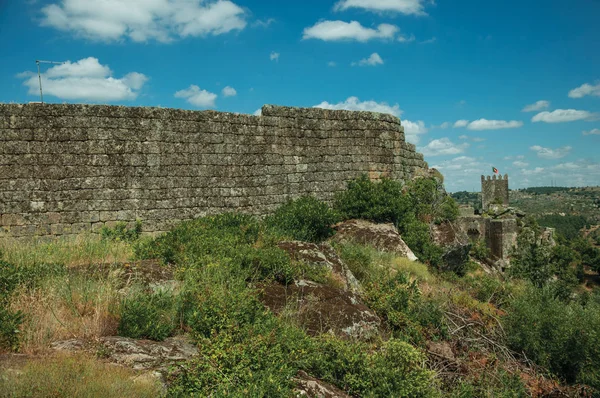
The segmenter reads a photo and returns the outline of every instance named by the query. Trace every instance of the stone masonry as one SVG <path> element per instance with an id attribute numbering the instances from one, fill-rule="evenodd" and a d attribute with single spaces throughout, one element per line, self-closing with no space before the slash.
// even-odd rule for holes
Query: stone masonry
<path id="1" fill-rule="evenodd" d="M 262 108 L 262 117 L 211 111 L 191 111 L 159 108 L 92 105 L 0 104 L 0 237 L 23 237 L 74 234 L 97 231 L 104 225 L 142 220 L 144 232 L 163 232 L 182 220 L 233 210 L 260 215 L 268 214 L 285 201 L 308 193 L 328 202 L 353 179 L 366 172 L 373 180 L 385 176 L 401 180 L 409 180 L 418 170 L 427 168 L 422 155 L 415 152 L 415 146 L 406 142 L 399 118 L 377 113 L 280 107 L 267 105 Z"/>
<path id="2" fill-rule="evenodd" d="M 495 175 L 490 178 L 490 176 L 481 176 L 482 190 L 482 208 L 485 212 L 491 204 L 499 204 L 503 206 L 508 206 L 509 201 L 508 176 L 506 173 L 503 178 L 502 174 L 497 177 Z"/>

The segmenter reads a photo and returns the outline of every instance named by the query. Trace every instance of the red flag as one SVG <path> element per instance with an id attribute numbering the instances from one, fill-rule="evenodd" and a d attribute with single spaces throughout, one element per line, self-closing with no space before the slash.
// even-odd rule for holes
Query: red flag
<path id="1" fill-rule="evenodd" d="M 492 167 L 492 169 L 494 173 L 495 174 L 499 174 L 498 168 L 497 170 L 495 167 Z"/>

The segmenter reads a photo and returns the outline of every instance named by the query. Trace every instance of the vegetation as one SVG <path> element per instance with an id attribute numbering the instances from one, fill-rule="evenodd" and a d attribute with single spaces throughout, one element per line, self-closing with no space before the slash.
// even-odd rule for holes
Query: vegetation
<path id="1" fill-rule="evenodd" d="M 581 236 L 581 230 L 586 227 L 589 227 L 589 221 L 587 218 L 580 215 L 565 215 L 563 216 L 555 214 L 550 215 L 544 215 L 537 218 L 537 221 L 540 226 L 555 228 L 557 235 L 567 240 L 571 240 Z"/>
<path id="2" fill-rule="evenodd" d="M 154 380 L 136 380 L 136 372 L 124 368 L 113 366 L 85 357 L 59 357 L 50 359 L 46 358 L 33 360 L 20 368 L 15 375 L 14 371 L 10 373 L 0 368 L 0 397 L 71 397 L 75 398 L 100 397 L 112 398 L 131 397 L 143 397 L 154 398 L 162 395 L 159 383 Z"/>
<path id="3" fill-rule="evenodd" d="M 183 222 L 167 233 L 154 238 L 140 238 L 140 227 L 107 229 L 100 237 L 82 237 L 75 240 L 27 244 L 3 243 L 0 261 L 0 349 L 29 353 L 43 352 L 51 341 L 75 338 L 91 339 L 114 334 L 159 340 L 185 332 L 196 341 L 201 355 L 175 368 L 168 376 L 168 396 L 291 396 L 300 370 L 358 397 L 510 397 L 543 394 L 568 383 L 585 383 L 592 395 L 600 392 L 600 351 L 597 347 L 600 330 L 600 293 L 583 291 L 579 285 L 584 266 L 597 266 L 600 256 L 591 239 L 573 239 L 551 247 L 535 223 L 528 221 L 519 237 L 509 276 L 486 275 L 472 263 L 463 275 L 440 271 L 441 251 L 429 237 L 429 223 L 455 219 L 458 210 L 435 179 L 420 179 L 405 185 L 387 179 L 374 183 L 364 177 L 352 182 L 335 200 L 332 208 L 310 196 L 290 201 L 264 220 L 247 215 L 229 213 Z M 293 260 L 277 245 L 284 238 L 320 242 L 332 235 L 331 223 L 352 217 L 394 223 L 421 261 L 412 262 L 367 246 L 336 242 L 333 247 L 361 284 L 360 300 L 382 319 L 380 333 L 367 341 L 349 340 L 330 334 L 309 334 L 292 310 L 276 315 L 260 301 L 266 285 L 289 285 L 302 278 L 339 288 L 327 270 Z M 134 373 L 83 357 L 54 357 L 42 363 L 34 360 L 20 369 L 19 377 L 0 369 L 0 396 L 159 396 L 157 385 L 132 383 Z M 157 259 L 174 272 L 176 284 L 157 287 L 131 277 L 125 266 L 107 268 L 106 263 L 126 262 L 135 259 Z M 486 246 L 476 242 L 470 255 L 475 258 L 486 258 Z"/>

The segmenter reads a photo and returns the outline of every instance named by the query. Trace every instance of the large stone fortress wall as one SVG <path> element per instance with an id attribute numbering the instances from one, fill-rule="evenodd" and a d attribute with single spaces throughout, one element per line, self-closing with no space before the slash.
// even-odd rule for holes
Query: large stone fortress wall
<path id="1" fill-rule="evenodd" d="M 265 215 L 288 199 L 311 193 L 324 200 L 331 200 L 337 191 L 344 190 L 346 182 L 366 172 L 372 179 L 384 176 L 405 180 L 427 165 L 412 144 L 406 143 L 400 120 L 392 116 L 374 113 L 264 106 L 261 117 L 209 111 L 191 111 L 157 108 L 108 106 L 31 104 L 27 105 L 0 104 L 0 237 L 19 237 L 75 234 L 87 231 L 98 231 L 104 224 L 140 219 L 146 232 L 167 231 L 174 223 L 204 215 L 233 210 Z"/>

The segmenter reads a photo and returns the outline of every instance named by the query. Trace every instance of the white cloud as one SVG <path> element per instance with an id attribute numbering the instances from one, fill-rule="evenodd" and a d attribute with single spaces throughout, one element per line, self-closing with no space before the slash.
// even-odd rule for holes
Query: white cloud
<path id="1" fill-rule="evenodd" d="M 438 126 L 441 129 L 446 129 L 450 127 L 451 125 L 451 123 L 449 122 L 444 122 Z"/>
<path id="2" fill-rule="evenodd" d="M 326 64 L 330 67 L 334 67 L 336 66 L 336 62 L 332 61 L 330 61 Z"/>
<path id="3" fill-rule="evenodd" d="M 218 95 L 205 90 L 201 90 L 197 85 L 191 85 L 187 89 L 181 90 L 176 92 L 174 96 L 177 98 L 185 98 L 187 102 L 195 106 L 202 108 L 215 108 L 215 101 Z"/>
<path id="4" fill-rule="evenodd" d="M 378 53 L 373 53 L 367 58 L 361 59 L 358 63 L 354 62 L 352 63 L 353 67 L 354 65 L 365 66 L 373 66 L 380 65 L 384 64 L 384 62 Z"/>
<path id="5" fill-rule="evenodd" d="M 600 84 L 593 85 L 586 83 L 578 87 L 571 90 L 568 95 L 571 98 L 581 98 L 588 95 L 595 96 L 600 96 Z"/>
<path id="6" fill-rule="evenodd" d="M 336 11 L 342 11 L 351 8 L 359 8 L 367 11 L 376 12 L 395 12 L 410 15 L 425 15 L 424 6 L 425 0 L 341 0 L 335 4 L 334 9 Z"/>
<path id="7" fill-rule="evenodd" d="M 537 153 L 537 157 L 545 159 L 556 159 L 564 157 L 568 155 L 573 147 L 567 146 L 563 147 L 554 149 L 544 147 L 537 145 L 529 147 L 531 150 Z"/>
<path id="8" fill-rule="evenodd" d="M 446 175 L 453 174 L 457 172 L 476 173 L 482 168 L 482 164 L 473 157 L 464 156 L 461 156 L 445 161 L 431 167 L 443 171 Z"/>
<path id="9" fill-rule="evenodd" d="M 375 101 L 360 101 L 358 97 L 348 97 L 345 101 L 335 104 L 331 104 L 325 101 L 313 107 L 317 108 L 345 110 L 360 111 L 367 111 L 391 114 L 398 117 L 403 113 L 398 104 L 391 106 L 384 102 L 379 103 Z"/>
<path id="10" fill-rule="evenodd" d="M 255 116 L 261 116 L 262 114 L 262 108 L 260 108 L 256 110 L 253 114 Z"/>
<path id="11" fill-rule="evenodd" d="M 401 123 L 404 128 L 405 135 L 406 141 L 414 144 L 418 144 L 420 139 L 420 135 L 426 134 L 429 130 L 425 127 L 425 123 L 423 121 L 419 121 L 413 122 L 409 120 L 403 120 Z"/>
<path id="12" fill-rule="evenodd" d="M 235 96 L 237 95 L 237 91 L 233 88 L 229 86 L 227 86 L 223 88 L 222 93 L 224 97 L 228 97 Z"/>
<path id="13" fill-rule="evenodd" d="M 388 24 L 381 24 L 375 29 L 364 27 L 357 21 L 346 22 L 338 20 L 334 21 L 327 20 L 316 23 L 314 26 L 305 28 L 303 34 L 303 39 L 317 39 L 327 41 L 354 40 L 361 42 L 366 42 L 372 39 L 392 39 L 399 30 L 396 26 Z"/>
<path id="14" fill-rule="evenodd" d="M 522 109 L 522 112 L 529 112 L 540 111 L 540 110 L 549 108 L 550 104 L 550 102 L 545 100 L 541 100 L 526 106 Z"/>
<path id="15" fill-rule="evenodd" d="M 453 126 L 455 128 L 461 128 L 466 127 L 469 123 L 469 121 L 467 120 L 459 120 L 455 122 Z"/>
<path id="16" fill-rule="evenodd" d="M 583 131 L 582 134 L 585 135 L 600 135 L 600 129 L 596 129 L 596 128 L 589 131 Z"/>
<path id="17" fill-rule="evenodd" d="M 466 140 L 470 137 L 467 135 L 462 135 L 458 137 L 458 138 L 462 140 Z"/>
<path id="18" fill-rule="evenodd" d="M 447 138 L 442 138 L 430 141 L 426 146 L 419 149 L 420 152 L 427 156 L 453 155 L 463 153 L 465 149 L 469 147 L 468 143 L 459 144 L 455 144 Z"/>
<path id="19" fill-rule="evenodd" d="M 512 128 L 517 128 L 522 126 L 523 122 L 519 121 L 489 120 L 483 118 L 472 122 L 466 127 L 470 130 L 490 130 Z"/>
<path id="20" fill-rule="evenodd" d="M 416 40 L 416 38 L 413 33 L 409 36 L 399 35 L 398 37 L 398 41 L 404 43 L 408 43 L 412 42 Z"/>
<path id="21" fill-rule="evenodd" d="M 520 172 L 525 175 L 535 175 L 540 174 L 544 172 L 545 168 L 541 167 L 536 167 L 536 168 L 528 170 L 526 169 L 522 169 Z"/>
<path id="22" fill-rule="evenodd" d="M 280 53 L 274 51 L 270 53 L 270 60 L 278 62 L 280 55 Z"/>
<path id="23" fill-rule="evenodd" d="M 437 40 L 437 38 L 435 37 L 431 37 L 433 38 L 429 39 L 419 42 L 422 44 L 432 44 L 436 42 Z"/>
<path id="24" fill-rule="evenodd" d="M 46 6 L 41 9 L 43 16 L 40 24 L 71 33 L 77 36 L 99 41 L 114 41 L 126 38 L 138 42 L 153 40 L 168 42 L 178 38 L 218 35 L 246 28 L 246 12 L 239 6 L 229 0 L 207 1 L 159 0 L 131 0 L 127 1 L 117 0 L 62 0 Z"/>
<path id="25" fill-rule="evenodd" d="M 266 28 L 268 27 L 273 23 L 277 21 L 273 18 L 269 18 L 265 20 L 257 20 L 254 22 L 252 24 L 253 27 L 259 27 Z"/>
<path id="26" fill-rule="evenodd" d="M 529 164 L 529 163 L 517 160 L 512 163 L 513 165 L 520 168 L 524 168 L 528 166 Z"/>
<path id="27" fill-rule="evenodd" d="M 42 75 L 42 86 L 44 95 L 53 96 L 65 100 L 78 100 L 96 102 L 110 102 L 136 99 L 140 90 L 148 79 L 145 75 L 137 72 L 131 72 L 120 78 L 112 78 L 112 72 L 108 66 L 100 64 L 97 58 L 89 57 L 73 63 L 69 61 L 49 68 Z M 28 93 L 32 95 L 39 95 L 39 83 L 37 73 L 27 71 L 17 75 L 17 77 L 25 79 L 23 83 L 28 89 Z"/>
<path id="28" fill-rule="evenodd" d="M 555 170 L 576 170 L 581 168 L 579 165 L 572 162 L 566 162 L 568 163 L 563 163 L 556 165 L 552 167 Z"/>
<path id="29" fill-rule="evenodd" d="M 587 120 L 596 118 L 599 115 L 586 111 L 582 110 L 568 109 L 558 109 L 551 112 L 546 111 L 537 114 L 532 118 L 532 122 L 542 122 L 551 123 L 568 122 L 580 120 Z"/>

